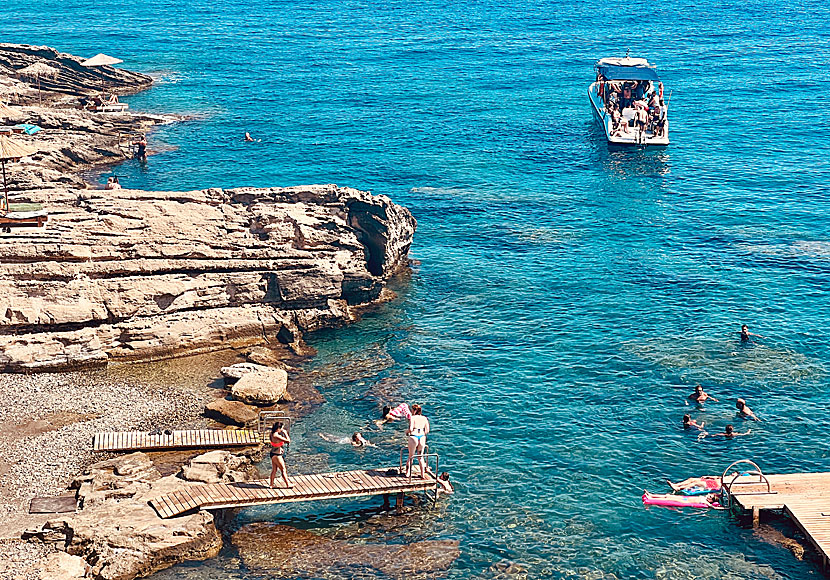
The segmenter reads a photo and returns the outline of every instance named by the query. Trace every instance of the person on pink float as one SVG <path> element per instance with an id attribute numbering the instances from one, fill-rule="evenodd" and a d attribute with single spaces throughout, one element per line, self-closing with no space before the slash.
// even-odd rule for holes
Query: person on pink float
<path id="1" fill-rule="evenodd" d="M 385 423 L 403 419 L 410 420 L 412 416 L 412 413 L 407 403 L 402 403 L 394 408 L 390 408 L 389 406 L 384 406 L 382 411 L 383 419 L 376 420 L 375 424 L 378 428 L 382 428 Z"/>

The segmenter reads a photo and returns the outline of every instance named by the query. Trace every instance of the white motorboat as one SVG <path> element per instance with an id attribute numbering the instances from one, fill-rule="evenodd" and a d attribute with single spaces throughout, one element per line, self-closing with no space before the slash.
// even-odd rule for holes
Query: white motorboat
<path id="1" fill-rule="evenodd" d="M 612 144 L 632 145 L 664 146 L 669 144 L 668 100 L 664 98 L 663 84 L 660 80 L 655 67 L 642 58 L 632 58 L 627 55 L 623 58 L 602 58 L 595 64 L 596 80 L 588 87 L 588 94 L 596 119 L 604 131 L 608 142 Z"/>

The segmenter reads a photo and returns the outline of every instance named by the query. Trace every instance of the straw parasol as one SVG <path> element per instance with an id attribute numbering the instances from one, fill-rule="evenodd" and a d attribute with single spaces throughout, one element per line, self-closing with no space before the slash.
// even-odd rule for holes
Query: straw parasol
<path id="1" fill-rule="evenodd" d="M 38 84 L 39 104 L 42 105 L 41 89 L 41 85 L 40 81 L 41 77 L 54 78 L 61 72 L 58 69 L 51 66 L 45 61 L 38 61 L 16 72 L 23 76 L 36 78 Z"/>
<path id="2" fill-rule="evenodd" d="M 17 142 L 5 136 L 0 135 L 0 164 L 2 167 L 2 171 L 4 191 L 4 206 L 3 208 L 6 213 L 9 209 L 8 194 L 5 165 L 7 161 L 16 160 L 34 153 L 38 150 L 32 147 Z"/>
<path id="3" fill-rule="evenodd" d="M 81 65 L 87 67 L 100 67 L 122 63 L 123 60 L 101 53 L 100 53 L 82 62 Z M 102 95 L 104 91 L 104 76 L 103 69 L 101 69 Z"/>
<path id="4" fill-rule="evenodd" d="M 2 102 L 0 102 L 0 118 L 11 119 L 16 119 L 22 116 L 22 112 L 21 111 L 8 106 Z"/>

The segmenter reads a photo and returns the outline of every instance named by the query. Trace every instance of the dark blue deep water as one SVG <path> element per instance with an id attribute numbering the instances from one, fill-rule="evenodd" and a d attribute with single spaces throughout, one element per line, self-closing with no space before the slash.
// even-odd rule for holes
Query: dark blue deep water
<path id="1" fill-rule="evenodd" d="M 411 209 L 419 221 L 412 279 L 398 283 L 399 298 L 351 328 L 311 338 L 320 355 L 308 366 L 328 403 L 297 426 L 289 460 L 296 471 L 383 463 L 396 454 L 400 428 L 374 433 L 366 426 L 382 400 L 421 402 L 434 427 L 430 443 L 457 484 L 458 493 L 436 510 L 362 542 L 459 539 L 461 552 L 449 578 L 497 578 L 496 563 L 517 562 L 531 579 L 819 578 L 816 566 L 760 539 L 723 513 L 642 508 L 641 489 L 665 491 L 664 479 L 719 472 L 734 459 L 753 458 L 767 471 L 829 470 L 830 170 L 830 5 L 821 0 L 771 2 L 559 2 L 363 2 L 343 0 L 252 2 L 120 2 L 6 0 L 0 6 L 2 41 L 51 45 L 86 57 L 104 51 L 160 79 L 155 89 L 127 99 L 133 109 L 194 114 L 197 120 L 157 130 L 150 142 L 155 154 L 144 169 L 130 162 L 116 170 L 127 187 L 161 189 L 337 183 L 385 194 Z M 597 57 L 623 55 L 626 49 L 657 64 L 670 95 L 671 145 L 662 151 L 610 151 L 592 124 L 586 92 Z M 274 520 L 328 535 L 352 529 L 374 500 L 243 511 L 239 521 Z M 718 430 L 735 421 L 733 400 L 742 395 L 764 420 L 751 426 L 751 435 L 730 441 L 698 438 L 679 429 L 685 411 Z M 219 558 L 159 573 L 161 579 L 259 579 L 228 549 Z M 359 428 L 382 447 L 362 453 L 321 440 L 319 433 L 347 434 Z M 721 400 L 698 412 L 684 401 L 697 382 Z M 743 348 L 736 337 L 741 322 L 768 338 Z M 262 141 L 241 143 L 245 130 Z"/>

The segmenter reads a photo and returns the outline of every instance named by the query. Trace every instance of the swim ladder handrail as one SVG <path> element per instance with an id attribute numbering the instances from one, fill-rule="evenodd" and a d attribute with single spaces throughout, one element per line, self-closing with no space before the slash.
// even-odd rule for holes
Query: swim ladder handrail
<path id="1" fill-rule="evenodd" d="M 733 486 L 740 485 L 749 485 L 757 483 L 765 483 L 767 487 L 767 491 L 762 493 L 772 494 L 771 486 L 770 482 L 756 463 L 747 459 L 741 459 L 730 464 L 724 471 L 720 478 L 721 488 L 721 502 L 724 507 L 730 507 L 732 503 L 732 496 L 737 494 L 732 491 Z M 736 470 L 734 475 L 729 483 L 725 485 L 725 479 L 730 470 L 741 464 L 746 464 L 751 465 L 754 469 L 753 471 L 741 472 Z M 738 478 L 746 476 L 758 476 L 758 481 L 745 481 L 737 482 Z"/>
<path id="2" fill-rule="evenodd" d="M 285 423 L 290 433 L 291 424 L 293 420 L 291 416 L 287 415 L 284 411 L 261 411 L 258 417 L 258 429 L 260 433 L 264 434 L 266 430 L 272 426 L 277 421 L 281 421 Z"/>
<path id="3" fill-rule="evenodd" d="M 439 465 L 440 459 L 438 453 L 429 453 L 429 448 L 426 444 L 422 453 L 413 455 L 413 464 L 409 470 L 410 472 L 408 478 L 411 483 L 415 459 L 425 462 L 425 470 L 428 474 L 430 470 L 429 462 L 430 458 L 435 458 L 435 471 L 433 472 L 435 477 L 435 487 L 433 499 L 433 505 L 437 502 L 438 495 L 441 485 L 439 481 L 440 472 L 439 471 Z M 404 452 L 408 453 L 408 447 L 402 447 L 400 450 L 399 465 L 399 473 L 405 473 L 404 460 Z"/>

